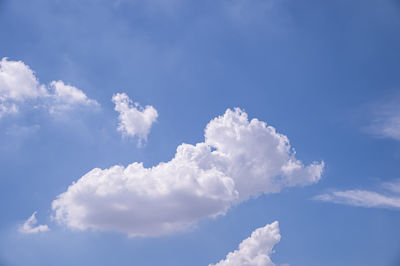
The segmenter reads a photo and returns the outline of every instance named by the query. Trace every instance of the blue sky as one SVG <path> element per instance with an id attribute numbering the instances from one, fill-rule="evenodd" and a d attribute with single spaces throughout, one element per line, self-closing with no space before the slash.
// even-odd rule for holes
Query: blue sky
<path id="1" fill-rule="evenodd" d="M 240 265 L 247 260 L 254 265 L 336 265 L 395 266 L 400 264 L 400 50 L 400 2 L 395 0 L 338 1 L 246 0 L 190 1 L 177 0 L 49 1 L 0 1 L 0 210 L 0 265 L 215 265 Z M 261 264 L 255 264 L 253 253 L 239 248 L 251 242 Z M 235 256 L 228 262 L 225 257 L 236 250 Z M 143 166 L 127 167 L 134 162 L 143 162 Z"/>

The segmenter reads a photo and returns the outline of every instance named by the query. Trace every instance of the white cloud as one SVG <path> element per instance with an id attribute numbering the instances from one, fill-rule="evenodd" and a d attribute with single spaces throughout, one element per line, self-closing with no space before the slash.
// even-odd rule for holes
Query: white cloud
<path id="1" fill-rule="evenodd" d="M 152 106 L 147 105 L 143 109 L 139 103 L 135 103 L 133 107 L 132 102 L 128 96 L 124 93 L 116 93 L 112 98 L 113 103 L 114 102 L 116 111 L 119 112 L 119 124 L 118 129 L 123 135 L 130 136 L 137 136 L 139 140 L 139 144 L 142 141 L 147 141 L 147 137 L 150 132 L 151 127 L 153 123 L 157 121 L 158 114 L 157 110 Z"/>
<path id="2" fill-rule="evenodd" d="M 386 182 L 382 184 L 382 185 L 385 189 L 398 194 L 400 195 L 400 179 L 395 180 L 397 181 L 391 182 Z"/>
<path id="3" fill-rule="evenodd" d="M 372 191 L 364 190 L 358 190 L 334 191 L 329 193 L 318 195 L 313 199 L 317 200 L 355 206 L 371 208 L 371 207 L 378 208 L 391 208 L 400 209 L 400 180 L 392 183 L 385 183 L 381 186 L 392 193 L 380 193 Z"/>
<path id="4" fill-rule="evenodd" d="M 42 85 L 40 85 L 32 70 L 26 65 L 21 61 L 8 61 L 7 58 L 3 58 L 0 62 L 0 101 L 14 100 L 20 102 L 29 99 L 35 99 L 39 97 L 43 97 L 47 95 L 47 89 Z"/>
<path id="5" fill-rule="evenodd" d="M 10 103 L 0 103 L 0 118 L 5 115 L 10 114 L 14 114 L 18 113 L 18 108 L 16 104 Z"/>
<path id="6" fill-rule="evenodd" d="M 251 235 L 250 237 L 246 239 L 241 242 L 238 249 L 233 252 L 231 252 L 226 256 L 225 260 L 222 260 L 216 264 L 211 264 L 208 266 L 276 266 L 271 260 L 270 256 L 273 252 L 273 247 L 280 241 L 281 237 L 279 230 L 279 225 L 277 221 L 275 222 L 264 227 L 256 229 Z"/>
<path id="7" fill-rule="evenodd" d="M 89 106 L 96 107 L 100 105 L 94 100 L 88 98 L 82 91 L 75 87 L 70 85 L 64 84 L 64 81 L 53 81 L 49 84 L 52 91 L 53 91 L 52 96 L 54 103 L 50 108 L 50 112 L 52 113 L 69 109 L 73 108 L 77 106 Z"/>
<path id="8" fill-rule="evenodd" d="M 149 236 L 162 235 L 184 230 L 192 226 L 200 219 L 224 214 L 233 205 L 264 193 L 277 193 L 284 187 L 303 186 L 317 182 L 321 177 L 324 164 L 315 162 L 307 166 L 295 158 L 295 152 L 290 146 L 288 138 L 263 122 L 256 119 L 248 121 L 247 114 L 239 109 L 232 110 L 228 109 L 225 114 L 210 121 L 205 130 L 205 142 L 194 145 L 183 144 L 178 147 L 174 158 L 168 162 L 162 163 L 150 168 L 145 168 L 142 163 L 133 163 L 127 167 L 115 166 L 104 170 L 96 168 L 87 173 L 54 200 L 52 205 L 55 219 L 60 223 L 75 229 L 109 230 L 122 232 L 132 236 Z"/>
<path id="9" fill-rule="evenodd" d="M 86 95 L 80 90 L 70 85 L 66 85 L 61 81 L 52 81 L 49 86 L 40 84 L 33 71 L 21 61 L 10 61 L 6 58 L 3 58 L 0 62 L 0 116 L 8 114 L 13 114 L 18 113 L 19 105 L 20 105 L 29 101 L 37 103 L 46 107 L 51 112 L 69 109 L 78 106 L 96 106 L 99 104 L 96 101 L 88 99 Z"/>
<path id="10" fill-rule="evenodd" d="M 400 95 L 396 94 L 391 97 L 390 100 L 383 101 L 374 105 L 373 106 L 373 120 L 371 124 L 368 128 L 370 132 L 378 137 L 387 138 L 391 138 L 396 140 L 400 140 Z"/>
<path id="11" fill-rule="evenodd" d="M 33 234 L 41 232 L 45 232 L 50 230 L 47 225 L 37 225 L 36 227 L 37 222 L 36 215 L 37 212 L 35 211 L 19 228 L 19 232 L 27 234 Z"/>

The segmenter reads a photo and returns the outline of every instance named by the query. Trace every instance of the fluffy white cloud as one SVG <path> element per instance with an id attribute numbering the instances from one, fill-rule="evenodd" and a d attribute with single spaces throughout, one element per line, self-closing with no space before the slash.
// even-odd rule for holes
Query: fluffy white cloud
<path id="1" fill-rule="evenodd" d="M 21 61 L 10 61 L 6 58 L 3 58 L 0 62 L 0 116 L 7 114 L 17 113 L 19 109 L 18 106 L 28 101 L 40 101 L 39 103 L 45 106 L 52 112 L 68 109 L 79 105 L 94 106 L 99 105 L 96 101 L 88 99 L 86 95 L 80 90 L 70 85 L 66 85 L 61 81 L 52 81 L 49 86 L 40 84 L 33 71 Z"/>
<path id="2" fill-rule="evenodd" d="M 59 110 L 68 109 L 74 107 L 78 105 L 85 106 L 98 106 L 98 103 L 94 100 L 89 99 L 83 91 L 73 86 L 65 84 L 60 80 L 58 81 L 52 81 L 50 84 L 50 88 L 53 93 L 52 94 L 55 104 L 51 107 L 50 111 L 53 112 Z"/>
<path id="3" fill-rule="evenodd" d="M 174 158 L 168 162 L 161 163 L 151 168 L 145 168 L 142 163 L 133 163 L 127 167 L 115 166 L 104 170 L 96 168 L 87 173 L 54 200 L 52 205 L 55 219 L 71 228 L 80 229 L 110 230 L 122 232 L 132 236 L 147 236 L 162 235 L 184 230 L 193 225 L 200 219 L 224 214 L 233 205 L 263 193 L 275 193 L 286 187 L 316 183 L 321 177 L 324 164 L 315 162 L 307 166 L 295 158 L 295 153 L 290 145 L 287 137 L 276 132 L 274 128 L 256 119 L 248 120 L 247 114 L 239 109 L 228 109 L 225 114 L 210 121 L 205 130 L 205 142 L 194 145 L 183 144 L 178 147 Z"/>
<path id="4" fill-rule="evenodd" d="M 152 124 L 157 120 L 158 114 L 157 110 L 152 106 L 147 105 L 143 109 L 138 102 L 133 105 L 132 106 L 132 102 L 128 96 L 124 93 L 116 93 L 112 98 L 112 100 L 115 104 L 115 109 L 119 114 L 119 124 L 118 129 L 123 135 L 130 136 L 136 136 L 139 138 L 139 142 L 142 141 L 146 141 L 151 128 Z"/>
<path id="5" fill-rule="evenodd" d="M 37 221 L 36 216 L 36 212 L 34 212 L 19 228 L 19 232 L 27 234 L 33 234 L 41 232 L 45 232 L 50 230 L 47 225 L 37 225 L 36 227 Z"/>
<path id="6" fill-rule="evenodd" d="M 251 235 L 250 237 L 246 239 L 241 242 L 238 249 L 233 252 L 231 252 L 226 256 L 225 260 L 222 260 L 216 264 L 211 264 L 208 266 L 275 266 L 275 264 L 271 261 L 270 256 L 273 252 L 273 248 L 280 240 L 281 236 L 279 232 L 279 225 L 277 221 L 264 227 L 256 229 Z"/>
<path id="7" fill-rule="evenodd" d="M 39 97 L 47 96 L 47 92 L 46 88 L 42 85 L 40 85 L 32 70 L 26 65 L 21 61 L 8 61 L 7 58 L 3 58 L 0 62 L 0 101 L 5 101 L 12 100 L 20 102 L 29 99 L 35 99 Z"/>
<path id="8" fill-rule="evenodd" d="M 313 199 L 317 200 L 342 204 L 372 208 L 370 207 L 379 208 L 391 208 L 400 209 L 400 181 L 390 183 L 385 183 L 381 186 L 392 193 L 385 193 L 385 194 L 372 191 L 364 190 L 357 190 L 335 191 L 329 193 L 318 195 Z"/>

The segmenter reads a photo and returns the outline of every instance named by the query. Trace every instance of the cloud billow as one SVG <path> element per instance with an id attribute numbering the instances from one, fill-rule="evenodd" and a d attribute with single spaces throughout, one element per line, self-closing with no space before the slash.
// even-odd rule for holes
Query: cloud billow
<path id="1" fill-rule="evenodd" d="M 233 110 L 229 109 L 224 114 L 210 121 L 205 130 L 205 141 L 195 145 L 183 144 L 179 146 L 173 159 L 150 168 L 145 168 L 142 163 L 135 162 L 125 167 L 118 165 L 103 170 L 96 168 L 87 173 L 56 198 L 52 204 L 54 219 L 72 229 L 86 230 L 117 231 L 132 236 L 158 236 L 186 230 L 202 219 L 225 214 L 231 206 L 265 193 L 277 193 L 284 187 L 303 186 L 317 182 L 321 177 L 324 166 L 324 162 L 315 162 L 307 166 L 297 159 L 287 137 L 276 132 L 274 128 L 257 119 L 249 121 L 246 113 L 238 108 Z"/>
<path id="2" fill-rule="evenodd" d="M 124 93 L 118 93 L 112 96 L 112 101 L 114 102 L 116 111 L 119 112 L 119 124 L 117 130 L 121 132 L 124 136 L 137 137 L 140 145 L 142 141 L 147 141 L 147 137 L 150 132 L 153 123 L 157 121 L 158 114 L 157 110 L 152 106 L 147 105 L 143 108 L 136 102 L 133 106 L 131 99 Z"/>
<path id="3" fill-rule="evenodd" d="M 19 112 L 20 106 L 29 102 L 35 103 L 35 106 L 42 106 L 52 114 L 56 114 L 79 106 L 92 107 L 100 106 L 96 101 L 88 98 L 85 93 L 73 86 L 65 84 L 63 81 L 53 81 L 48 85 L 40 84 L 34 73 L 30 67 L 26 65 L 21 61 L 11 61 L 4 57 L 0 62 L 0 118 L 5 115 L 15 114 Z"/>
<path id="4" fill-rule="evenodd" d="M 252 232 L 251 236 L 241 242 L 238 249 L 233 252 L 231 252 L 226 256 L 225 260 L 222 260 L 216 264 L 209 264 L 209 266 L 275 266 L 270 257 L 273 252 L 273 247 L 280 241 L 281 237 L 279 230 L 279 223 L 276 221 L 272 223 L 263 227 L 259 228 Z"/>

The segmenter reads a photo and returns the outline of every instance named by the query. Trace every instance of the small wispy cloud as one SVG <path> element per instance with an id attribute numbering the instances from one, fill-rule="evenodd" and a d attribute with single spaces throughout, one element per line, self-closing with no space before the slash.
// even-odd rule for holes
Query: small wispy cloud
<path id="1" fill-rule="evenodd" d="M 314 197 L 315 200 L 355 206 L 371 208 L 385 208 L 400 209 L 400 180 L 396 180 L 395 182 L 387 182 L 382 184 L 381 187 L 383 190 L 381 193 L 373 191 L 354 189 L 356 190 L 333 191 L 329 193 L 321 194 Z"/>
<path id="2" fill-rule="evenodd" d="M 0 118 L 5 115 L 14 114 L 18 113 L 18 108 L 16 104 L 12 103 L 0 103 Z"/>
<path id="3" fill-rule="evenodd" d="M 116 111 L 119 112 L 119 122 L 118 129 L 123 135 L 133 137 L 135 136 L 138 137 L 139 145 L 144 141 L 146 141 L 151 128 L 153 124 L 157 120 L 158 114 L 157 110 L 152 106 L 148 105 L 143 108 L 139 103 L 133 103 L 129 97 L 124 93 L 116 93 L 112 98 L 113 103 L 114 101 Z"/>
<path id="4" fill-rule="evenodd" d="M 395 94 L 390 98 L 375 104 L 372 107 L 372 112 L 373 118 L 371 123 L 367 129 L 368 131 L 377 137 L 386 138 L 391 138 L 396 140 L 400 140 L 400 94 Z"/>
<path id="5" fill-rule="evenodd" d="M 42 232 L 50 231 L 49 227 L 46 225 L 36 225 L 37 223 L 36 214 L 37 212 L 36 211 L 19 227 L 18 231 L 25 234 L 34 234 Z"/>

